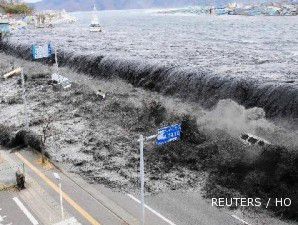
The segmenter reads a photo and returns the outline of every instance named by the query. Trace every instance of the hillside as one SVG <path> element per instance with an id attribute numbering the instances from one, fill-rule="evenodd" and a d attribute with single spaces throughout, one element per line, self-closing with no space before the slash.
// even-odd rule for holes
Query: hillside
<path id="1" fill-rule="evenodd" d="M 132 9 L 162 7 L 177 7 L 181 6 L 194 5 L 199 3 L 195 0 L 141 0 L 137 1 L 133 0 L 95 0 L 96 4 L 99 8 L 104 10 L 109 9 L 109 10 L 118 9 Z M 35 8 L 39 10 L 48 9 L 65 9 L 69 11 L 80 11 L 91 10 L 93 6 L 94 1 L 92 0 L 43 0 L 43 1 L 35 4 Z"/>
<path id="2" fill-rule="evenodd" d="M 0 1 L 0 13 L 5 14 L 5 13 L 14 14 L 20 14 L 24 15 L 31 14 L 33 11 L 33 9 L 26 4 L 22 3 L 16 4 L 9 4 Z"/>

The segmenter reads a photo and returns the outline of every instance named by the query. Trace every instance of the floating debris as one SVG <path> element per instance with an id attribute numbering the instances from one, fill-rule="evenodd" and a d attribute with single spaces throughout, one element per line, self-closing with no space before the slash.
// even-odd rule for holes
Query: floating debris
<path id="1" fill-rule="evenodd" d="M 21 74 L 22 69 L 20 68 L 16 68 L 18 69 L 15 69 L 12 71 L 3 75 L 4 80 L 5 79 L 8 79 L 10 77 Z"/>
<path id="2" fill-rule="evenodd" d="M 104 100 L 106 97 L 106 93 L 105 93 L 100 90 L 98 90 L 97 92 L 96 90 L 96 95 L 102 100 Z"/>
<path id="3" fill-rule="evenodd" d="M 65 89 L 69 88 L 71 87 L 71 83 L 69 79 L 63 76 L 56 73 L 52 74 L 52 81 L 62 86 L 64 90 Z"/>
<path id="4" fill-rule="evenodd" d="M 243 134 L 241 135 L 241 139 L 245 144 L 254 145 L 264 146 L 267 145 L 267 146 L 270 145 L 270 142 L 262 138 L 255 135 L 254 135 L 247 133 L 248 134 Z"/>

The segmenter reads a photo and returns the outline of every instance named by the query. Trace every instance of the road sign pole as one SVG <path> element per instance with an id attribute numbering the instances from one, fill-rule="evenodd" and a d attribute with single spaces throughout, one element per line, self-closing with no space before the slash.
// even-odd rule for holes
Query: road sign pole
<path id="1" fill-rule="evenodd" d="M 62 186 L 61 182 L 59 182 L 59 187 L 60 197 L 60 201 L 61 215 L 63 221 L 64 219 L 64 214 L 63 201 L 62 190 Z"/>
<path id="2" fill-rule="evenodd" d="M 57 50 L 55 46 L 55 64 L 57 71 L 58 69 L 58 63 Z"/>
<path id="3" fill-rule="evenodd" d="M 140 149 L 140 168 L 141 192 L 141 225 L 144 225 L 145 223 L 145 209 L 144 192 L 144 155 L 143 151 L 144 145 L 144 139 L 143 135 L 140 135 L 139 139 Z"/>
<path id="4" fill-rule="evenodd" d="M 58 75 L 59 66 L 58 62 L 57 49 L 55 45 L 55 70 L 57 71 L 55 71 Z"/>
<path id="5" fill-rule="evenodd" d="M 25 129 L 28 130 L 29 130 L 29 117 L 27 104 L 26 93 L 25 82 L 24 71 L 22 67 L 21 71 L 22 87 L 22 92 L 23 92 L 22 94 L 24 106 L 25 122 Z"/>
<path id="6" fill-rule="evenodd" d="M 58 61 L 57 50 L 57 45 L 55 45 L 55 73 L 57 74 L 58 78 L 58 80 L 60 80 L 59 67 Z"/>
<path id="7" fill-rule="evenodd" d="M 140 173 L 141 191 L 140 196 L 141 194 L 141 217 L 140 224 L 143 225 L 145 224 L 145 207 L 144 192 L 145 194 L 144 185 L 145 184 L 144 177 L 144 143 L 145 141 L 149 141 L 155 139 L 157 139 L 157 145 L 160 145 L 168 143 L 174 141 L 179 140 L 181 133 L 181 124 L 177 124 L 172 126 L 159 129 L 158 134 L 143 138 L 145 137 L 142 135 L 139 136 L 140 154 Z"/>

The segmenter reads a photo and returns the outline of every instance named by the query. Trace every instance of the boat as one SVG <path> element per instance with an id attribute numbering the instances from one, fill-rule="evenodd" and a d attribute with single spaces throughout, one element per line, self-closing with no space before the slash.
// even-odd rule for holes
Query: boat
<path id="1" fill-rule="evenodd" d="M 89 25 L 90 32 L 102 32 L 102 29 L 99 23 L 98 14 L 98 12 L 95 5 L 94 4 L 93 13 L 92 20 L 90 26 Z"/>

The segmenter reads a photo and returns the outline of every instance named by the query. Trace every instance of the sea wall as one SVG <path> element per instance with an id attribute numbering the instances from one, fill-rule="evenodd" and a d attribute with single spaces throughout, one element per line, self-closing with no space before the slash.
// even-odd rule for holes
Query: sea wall
<path id="1" fill-rule="evenodd" d="M 205 68 L 178 67 L 161 65 L 140 60 L 139 61 L 120 58 L 116 58 L 109 56 L 88 56 L 65 52 L 59 52 L 58 56 L 59 66 L 67 66 L 77 71 L 96 77 L 105 78 L 118 77 L 127 81 L 137 87 L 141 87 L 167 95 L 177 96 L 200 104 L 206 108 L 211 108 L 218 103 L 219 100 L 229 98 L 248 108 L 255 107 L 263 108 L 266 113 L 266 117 L 275 119 L 284 118 L 296 124 L 298 120 L 298 89 L 296 83 L 267 83 L 262 83 L 254 79 L 245 79 L 234 76 L 221 76 Z M 32 60 L 30 46 L 15 46 L 7 42 L 2 42 L 0 45 L 0 50 L 8 54 L 23 58 L 27 60 Z M 41 62 L 50 64 L 53 63 L 53 59 L 48 59 Z"/>

